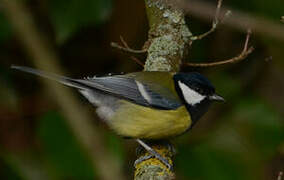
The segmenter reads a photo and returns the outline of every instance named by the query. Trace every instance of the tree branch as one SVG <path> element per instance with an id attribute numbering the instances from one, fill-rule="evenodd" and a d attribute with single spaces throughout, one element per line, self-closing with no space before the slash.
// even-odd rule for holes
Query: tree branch
<path id="1" fill-rule="evenodd" d="M 176 2 L 168 0 L 145 0 L 147 17 L 148 17 L 150 29 L 148 33 L 148 41 L 150 45 L 148 48 L 148 54 L 147 59 L 145 65 L 145 71 L 179 71 L 182 60 L 188 52 L 189 43 L 192 36 L 192 34 L 185 23 L 184 14 L 182 10 L 176 6 Z"/>
<path id="2" fill-rule="evenodd" d="M 130 53 L 134 53 L 138 54 L 139 53 L 143 53 L 143 54 L 147 52 L 147 49 L 135 50 L 130 48 L 123 38 L 124 37 L 120 36 L 121 44 L 122 42 L 123 46 L 121 46 L 118 44 L 114 42 L 111 42 L 110 46 L 111 45 L 113 47 L 126 52 Z M 138 64 L 143 67 L 144 67 L 144 63 L 143 63 L 137 58 L 133 56 L 130 56 L 130 60 L 131 59 Z"/>
<path id="3" fill-rule="evenodd" d="M 182 61 L 188 53 L 189 46 L 191 41 L 192 34 L 185 23 L 184 14 L 182 10 L 176 6 L 176 2 L 168 0 L 145 0 L 146 11 L 150 29 L 148 33 L 148 39 L 146 44 L 149 44 L 147 51 L 147 57 L 144 68 L 145 71 L 167 71 L 174 72 L 179 71 Z M 166 180 L 174 178 L 174 173 L 161 162 L 157 159 L 153 157 L 148 158 L 150 154 L 145 151 L 141 153 L 138 158 L 146 159 L 145 160 L 135 165 L 135 180 L 153 179 Z M 172 164 L 173 164 L 173 153 L 164 142 L 156 142 L 150 146 Z"/>
<path id="4" fill-rule="evenodd" d="M 281 170 L 278 175 L 277 180 L 282 180 L 283 172 Z"/>
<path id="5" fill-rule="evenodd" d="M 124 40 L 122 36 L 120 36 L 120 39 L 122 43 L 124 46 L 121 46 L 117 43 L 113 42 L 112 41 L 110 45 L 113 47 L 126 52 L 133 53 L 138 53 L 136 54 L 142 53 L 146 53 L 147 51 L 147 49 L 135 50 L 130 48 L 126 42 Z"/>
<path id="6" fill-rule="evenodd" d="M 228 17 L 231 13 L 231 11 L 227 11 L 223 17 L 219 21 L 220 12 L 222 4 L 222 0 L 218 0 L 217 6 L 213 22 L 212 21 L 212 26 L 210 30 L 202 34 L 193 36 L 190 38 L 192 41 L 196 40 L 200 40 L 212 33 L 217 29 L 218 24 L 223 22 L 227 16 Z"/>
<path id="7" fill-rule="evenodd" d="M 245 59 L 254 49 L 252 46 L 249 48 L 248 49 L 248 45 L 250 37 L 251 31 L 249 30 L 247 34 L 245 44 L 244 42 L 244 47 L 242 51 L 238 56 L 225 60 L 215 62 L 207 63 L 185 63 L 185 65 L 195 67 L 207 67 L 221 65 L 227 64 L 236 63 Z"/>
<path id="8" fill-rule="evenodd" d="M 221 10 L 220 11 L 220 15 L 226 14 L 227 11 L 222 9 L 230 9 L 233 15 L 227 18 L 223 23 L 224 25 L 232 27 L 241 31 L 246 32 L 250 28 L 256 34 L 261 35 L 266 37 L 270 37 L 274 38 L 278 40 L 284 41 L 284 25 L 278 22 L 275 22 L 267 18 L 258 16 L 248 13 L 244 12 L 234 9 L 226 7 L 223 5 Z M 181 0 L 179 6 L 184 9 L 185 13 L 187 13 L 191 15 L 207 21 L 212 21 L 215 15 L 215 5 L 206 1 L 198 0 L 193 0 L 189 1 Z"/>

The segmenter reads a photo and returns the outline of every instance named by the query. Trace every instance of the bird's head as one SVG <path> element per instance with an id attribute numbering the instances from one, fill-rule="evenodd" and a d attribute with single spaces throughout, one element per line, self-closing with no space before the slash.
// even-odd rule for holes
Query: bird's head
<path id="1" fill-rule="evenodd" d="M 176 73 L 173 78 L 174 78 L 175 86 L 177 92 L 182 101 L 184 102 L 189 112 L 192 117 L 193 121 L 197 121 L 208 109 L 209 105 L 214 101 L 224 101 L 224 98 L 223 98 L 215 93 L 215 88 L 207 78 L 200 74 L 195 72 L 191 72 L 193 73 Z"/>

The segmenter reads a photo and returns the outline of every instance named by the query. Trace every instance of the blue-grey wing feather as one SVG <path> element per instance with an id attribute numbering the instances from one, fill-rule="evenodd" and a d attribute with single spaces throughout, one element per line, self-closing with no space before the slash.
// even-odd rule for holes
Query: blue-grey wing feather
<path id="1" fill-rule="evenodd" d="M 166 97 L 159 93 L 152 90 L 149 85 L 139 82 L 139 83 L 143 85 L 145 92 L 149 96 L 150 100 L 144 97 L 138 87 L 137 82 L 135 79 L 125 76 L 112 76 L 108 77 L 101 77 L 89 79 L 75 80 L 75 81 L 83 84 L 87 86 L 101 91 L 105 93 L 108 93 L 114 96 L 134 102 L 134 103 L 149 107 L 153 107 L 159 109 L 175 109 L 181 106 L 181 102 L 178 100 L 176 100 L 174 96 L 172 98 Z"/>
<path id="2" fill-rule="evenodd" d="M 102 92 L 103 93 L 107 93 L 116 97 L 132 101 L 135 103 L 146 106 L 149 106 L 149 104 L 143 97 L 139 92 L 139 91 L 134 79 L 129 78 L 125 78 L 119 77 L 112 76 L 108 77 L 104 77 L 88 79 L 76 79 L 75 81 L 83 84 L 91 88 L 93 88 Z"/>
<path id="3" fill-rule="evenodd" d="M 20 66 L 12 66 L 11 68 L 19 70 L 37 75 L 57 81 L 65 85 L 70 86 L 76 88 L 81 92 L 86 93 L 91 95 L 96 93 L 88 93 L 94 91 L 99 91 L 103 94 L 107 93 L 115 97 L 122 99 L 128 100 L 134 103 L 142 105 L 148 107 L 153 107 L 159 109 L 175 109 L 182 105 L 180 101 L 176 99 L 176 97 L 171 94 L 169 90 L 163 87 L 159 87 L 157 88 L 157 84 L 153 85 L 137 81 L 133 77 L 120 75 L 114 76 L 83 79 L 74 79 L 62 76 L 57 75 L 39 70 L 28 67 Z M 137 84 L 143 85 L 143 93 L 141 93 Z M 159 89 L 162 91 L 158 92 L 150 88 L 156 85 L 155 89 Z M 92 98 L 88 97 L 90 99 L 94 99 Z"/>

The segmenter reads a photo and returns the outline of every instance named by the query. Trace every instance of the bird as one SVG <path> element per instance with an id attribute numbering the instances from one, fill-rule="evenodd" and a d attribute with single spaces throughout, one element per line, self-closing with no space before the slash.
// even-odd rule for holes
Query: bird
<path id="1" fill-rule="evenodd" d="M 170 139 L 180 135 L 191 129 L 202 116 L 207 112 L 210 105 L 215 101 L 224 101 L 224 98 L 217 94 L 213 85 L 206 77 L 196 72 L 172 72 L 146 71 L 136 72 L 125 74 L 89 77 L 81 79 L 75 79 L 23 66 L 18 66 L 12 65 L 11 68 L 47 78 L 77 89 L 90 103 L 96 107 L 96 112 L 101 119 L 117 134 L 121 136 L 134 139 L 152 155 L 157 158 L 170 168 L 171 166 L 167 160 L 145 143 L 146 140 L 153 140 Z"/>

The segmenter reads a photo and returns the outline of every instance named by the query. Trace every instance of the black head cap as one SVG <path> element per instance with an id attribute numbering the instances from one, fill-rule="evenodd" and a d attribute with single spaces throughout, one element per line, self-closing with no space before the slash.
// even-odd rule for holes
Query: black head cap
<path id="1" fill-rule="evenodd" d="M 215 89 L 211 82 L 204 76 L 199 73 L 195 72 L 191 72 L 193 73 L 178 73 L 174 75 L 174 79 L 176 83 L 177 82 L 179 81 L 185 84 L 190 88 L 201 94 L 206 96 L 211 95 L 212 95 L 215 93 Z"/>

